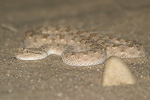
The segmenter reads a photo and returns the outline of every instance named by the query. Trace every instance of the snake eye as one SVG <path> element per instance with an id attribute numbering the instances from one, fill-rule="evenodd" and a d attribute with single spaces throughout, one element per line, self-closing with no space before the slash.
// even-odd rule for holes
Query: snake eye
<path id="1" fill-rule="evenodd" d="M 25 49 L 25 53 L 28 53 L 30 51 L 26 50 Z"/>

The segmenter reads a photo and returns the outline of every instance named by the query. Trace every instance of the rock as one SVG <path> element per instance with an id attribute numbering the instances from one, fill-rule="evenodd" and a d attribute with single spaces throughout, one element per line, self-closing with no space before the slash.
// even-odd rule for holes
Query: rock
<path id="1" fill-rule="evenodd" d="M 113 56 L 108 59 L 107 60 L 105 63 L 105 68 L 103 76 L 102 85 L 102 86 L 106 86 L 121 85 L 130 84 L 134 84 L 136 83 L 136 79 L 135 78 L 128 67 L 124 61 L 122 61 L 122 59 L 118 57 Z"/>

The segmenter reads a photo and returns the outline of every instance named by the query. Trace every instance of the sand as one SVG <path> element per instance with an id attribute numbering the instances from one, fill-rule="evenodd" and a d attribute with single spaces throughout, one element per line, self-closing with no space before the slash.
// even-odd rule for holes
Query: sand
<path id="1" fill-rule="evenodd" d="M 64 64 L 59 56 L 54 55 L 50 56 L 45 59 L 37 61 L 20 61 L 15 59 L 14 57 L 17 52 L 18 48 L 23 47 L 22 42 L 25 30 L 31 29 L 37 26 L 52 25 L 70 26 L 74 28 L 84 29 L 90 31 L 95 31 L 105 35 L 114 36 L 131 40 L 135 40 L 145 45 L 148 57 L 150 54 L 150 12 L 150 0 L 21 0 L 1 0 L 0 3 L 0 69 L 0 100 L 149 100 L 150 96 L 150 65 L 149 56 L 147 62 L 143 63 L 139 63 L 137 60 L 133 60 L 133 63 L 129 63 L 130 69 L 137 80 L 137 83 L 134 85 L 129 85 L 106 87 L 102 87 L 101 81 L 104 70 L 104 65 L 91 66 L 87 67 L 78 67 L 66 65 Z"/>

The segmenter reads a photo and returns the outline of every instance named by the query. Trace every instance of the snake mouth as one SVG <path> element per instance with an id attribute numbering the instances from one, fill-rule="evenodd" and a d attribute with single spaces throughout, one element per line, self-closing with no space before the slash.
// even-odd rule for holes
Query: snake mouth
<path id="1" fill-rule="evenodd" d="M 42 55 L 38 54 L 31 54 L 33 55 L 27 54 L 21 54 L 16 56 L 15 58 L 21 60 L 39 60 L 47 57 L 47 53 L 43 53 Z"/>

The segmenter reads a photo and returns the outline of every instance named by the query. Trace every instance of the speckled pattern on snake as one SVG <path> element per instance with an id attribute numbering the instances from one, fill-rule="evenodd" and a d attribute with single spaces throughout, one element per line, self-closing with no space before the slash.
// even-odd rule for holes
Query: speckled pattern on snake
<path id="1" fill-rule="evenodd" d="M 45 58 L 51 54 L 55 54 L 61 56 L 64 63 L 73 66 L 87 66 L 101 64 L 109 57 L 112 56 L 117 56 L 123 58 L 133 58 L 144 57 L 145 55 L 145 51 L 143 45 L 138 43 L 135 41 L 131 41 L 119 38 L 118 38 L 102 35 L 100 33 L 88 32 L 83 30 L 73 29 L 72 29 L 68 27 L 61 27 L 57 26 L 57 27 L 48 26 L 46 27 L 39 27 L 32 30 L 27 31 L 25 35 L 24 42 L 24 46 L 25 48 L 20 49 L 17 55 L 16 56 L 17 59 L 22 60 L 37 60 Z"/>

